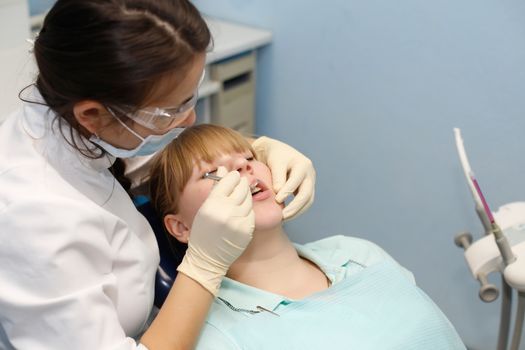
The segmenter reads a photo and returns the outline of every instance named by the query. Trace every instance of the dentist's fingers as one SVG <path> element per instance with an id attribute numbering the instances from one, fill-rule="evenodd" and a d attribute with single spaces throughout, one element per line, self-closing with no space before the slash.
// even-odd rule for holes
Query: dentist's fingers
<path id="1" fill-rule="evenodd" d="M 290 218 L 295 216 L 303 211 L 310 206 L 312 201 L 306 198 L 313 194 L 315 183 L 315 170 L 311 161 L 301 153 L 288 145 L 279 141 L 264 137 L 260 137 L 254 141 L 252 145 L 257 155 L 257 157 L 268 165 L 272 173 L 273 188 L 276 193 L 276 201 L 282 203 L 286 198 L 292 194 L 296 194 L 297 198 L 292 201 L 284 213 Z M 300 185 L 303 181 L 304 185 Z"/>
<path id="2" fill-rule="evenodd" d="M 305 167 L 295 167 L 290 170 L 289 178 L 276 195 L 276 201 L 281 204 L 288 196 L 296 192 L 296 191 L 306 178 L 307 173 Z"/>
<path id="3" fill-rule="evenodd" d="M 296 197 L 283 209 L 283 220 L 290 220 L 298 216 L 308 209 L 313 203 L 315 195 L 315 186 L 314 181 L 310 178 L 306 178 L 303 183 L 300 187 Z M 311 192 L 302 189 L 303 185 L 307 188 L 311 188 Z"/>
<path id="4" fill-rule="evenodd" d="M 220 166 L 217 168 L 216 175 L 220 177 L 224 177 L 227 173 L 228 175 L 228 171 L 225 166 Z"/>
<path id="5" fill-rule="evenodd" d="M 272 180 L 274 192 L 277 193 L 279 192 L 286 182 L 286 180 L 288 173 L 288 166 L 286 162 L 277 162 L 270 164 L 267 165 L 270 167 L 272 175 Z"/>
<path id="6" fill-rule="evenodd" d="M 215 185 L 210 193 L 210 196 L 229 196 L 235 188 L 239 183 L 241 179 L 239 172 L 233 171 L 228 173 Z"/>
<path id="7" fill-rule="evenodd" d="M 250 191 L 249 190 L 247 194 L 244 198 L 242 202 L 238 207 L 238 212 L 239 216 L 249 216 L 254 213 L 253 212 L 253 199 Z"/>
<path id="8" fill-rule="evenodd" d="M 233 202 L 234 204 L 238 205 L 242 203 L 244 201 L 248 194 L 249 194 L 251 198 L 251 192 L 249 187 L 247 178 L 242 176 L 239 182 L 239 183 L 233 190 L 229 197 Z"/>

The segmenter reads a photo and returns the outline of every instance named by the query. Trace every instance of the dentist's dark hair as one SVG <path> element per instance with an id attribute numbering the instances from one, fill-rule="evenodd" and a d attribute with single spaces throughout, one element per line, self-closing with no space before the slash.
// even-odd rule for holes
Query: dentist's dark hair
<path id="1" fill-rule="evenodd" d="M 60 124 L 67 122 L 71 136 L 69 142 L 81 153 L 92 158 L 102 157 L 104 153 L 86 151 L 85 138 L 74 139 L 74 129 L 83 134 L 83 129 L 74 116 L 73 109 L 75 103 L 87 99 L 95 100 L 104 105 L 119 107 L 130 106 L 141 106 L 161 78 L 170 74 L 182 74 L 197 54 L 206 52 L 211 40 L 209 29 L 197 9 L 188 0 L 58 0 L 45 17 L 42 28 L 34 43 L 34 53 L 39 71 L 36 85 L 47 106 L 56 113 Z"/>

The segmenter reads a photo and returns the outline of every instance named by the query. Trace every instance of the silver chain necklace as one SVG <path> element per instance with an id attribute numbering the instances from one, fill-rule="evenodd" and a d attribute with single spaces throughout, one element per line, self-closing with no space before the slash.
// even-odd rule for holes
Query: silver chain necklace
<path id="1" fill-rule="evenodd" d="M 279 317 L 281 316 L 278 314 L 261 306 L 256 306 L 257 310 L 252 310 L 240 308 L 238 308 L 234 306 L 230 303 L 224 299 L 220 297 L 216 297 L 221 301 L 228 307 L 232 310 L 238 312 L 243 312 L 251 314 L 256 314 L 262 312 L 267 312 Z"/>

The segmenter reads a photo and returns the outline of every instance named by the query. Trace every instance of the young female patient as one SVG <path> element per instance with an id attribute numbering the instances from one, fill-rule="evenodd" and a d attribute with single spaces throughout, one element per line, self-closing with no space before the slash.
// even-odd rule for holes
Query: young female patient
<path id="1" fill-rule="evenodd" d="M 392 349 L 465 349 L 454 328 L 435 304 L 415 285 L 412 274 L 403 268 L 379 247 L 370 242 L 352 237 L 336 236 L 303 245 L 293 244 L 287 237 L 282 225 L 282 207 L 275 202 L 271 174 L 267 166 L 256 159 L 249 143 L 236 131 L 213 125 L 198 125 L 187 129 L 157 157 L 151 173 L 151 194 L 153 203 L 164 219 L 165 227 L 173 239 L 186 244 L 191 234 L 193 218 L 217 181 L 205 177 L 206 172 L 220 176 L 236 169 L 246 183 L 246 191 L 252 191 L 255 228 L 253 239 L 243 254 L 231 265 L 211 309 L 196 349 Z"/>

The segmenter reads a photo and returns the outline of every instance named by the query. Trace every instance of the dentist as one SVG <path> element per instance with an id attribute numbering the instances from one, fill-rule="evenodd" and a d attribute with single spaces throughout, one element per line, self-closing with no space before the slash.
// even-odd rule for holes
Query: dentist
<path id="1" fill-rule="evenodd" d="M 196 213 L 189 247 L 171 291 L 156 317 L 152 315 L 155 275 L 159 261 L 158 247 L 153 233 L 145 218 L 136 210 L 121 181 L 123 159 L 150 155 L 160 150 L 178 135 L 181 129 L 194 123 L 198 87 L 203 75 L 206 50 L 211 42 L 209 30 L 196 8 L 186 0 L 58 0 L 48 14 L 33 48 L 39 71 L 35 85 L 22 92 L 23 106 L 0 126 L 0 302 L 0 349 L 113 349 L 188 349 L 193 347 L 214 296 L 227 270 L 250 242 L 255 227 L 250 191 L 237 172 L 230 172 L 213 188 L 210 205 L 216 209 Z M 263 137 L 253 141 L 254 148 L 272 170 L 278 202 L 295 192 L 295 198 L 283 211 L 283 219 L 291 218 L 309 207 L 313 199 L 315 172 L 309 160 L 292 148 L 278 141 Z"/>

